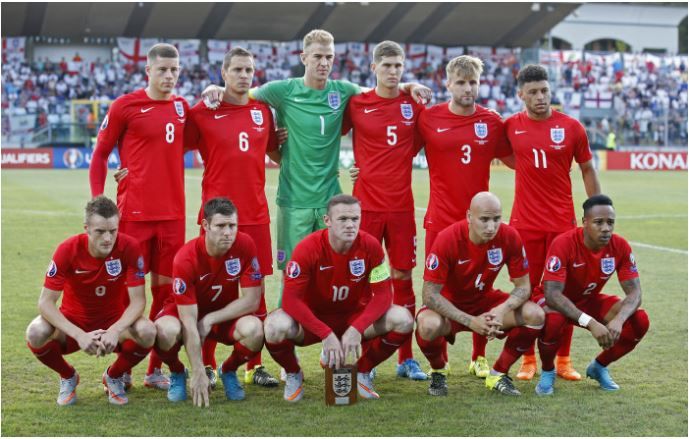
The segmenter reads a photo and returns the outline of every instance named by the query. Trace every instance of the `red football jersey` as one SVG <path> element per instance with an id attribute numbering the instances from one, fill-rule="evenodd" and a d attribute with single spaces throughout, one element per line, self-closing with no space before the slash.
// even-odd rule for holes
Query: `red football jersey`
<path id="1" fill-rule="evenodd" d="M 381 244 L 372 236 L 363 231 L 359 231 L 359 235 L 348 252 L 344 254 L 338 254 L 332 248 L 328 239 L 328 229 L 323 229 L 309 235 L 296 246 L 291 259 L 286 268 L 283 302 L 283 309 L 307 329 L 323 339 L 332 331 L 321 320 L 330 320 L 364 312 L 365 316 L 351 324 L 361 333 L 391 306 L 392 302 L 391 282 L 389 276 L 379 279 L 371 275 L 373 270 L 385 263 L 385 256 Z M 291 312 L 296 302 L 302 302 L 310 311 L 311 315 L 304 317 Z M 379 294 L 386 297 L 380 301 L 374 301 Z"/>
<path id="2" fill-rule="evenodd" d="M 412 160 L 420 148 L 420 139 L 415 128 L 419 116 L 425 107 L 417 103 L 408 94 L 401 94 L 395 98 L 384 98 L 377 95 L 375 89 L 352 97 L 349 101 L 343 126 L 353 125 L 353 149 L 356 165 L 360 170 L 358 178 L 354 185 L 353 195 L 359 199 L 363 210 L 386 212 L 414 211 L 414 204 L 411 186 Z"/>
<path id="3" fill-rule="evenodd" d="M 419 118 L 419 131 L 425 143 L 425 152 L 429 167 L 430 183 L 429 205 L 424 220 L 424 229 L 438 232 L 455 222 L 465 218 L 472 198 L 476 193 L 489 190 L 490 164 L 493 159 L 510 155 L 512 151 L 505 135 L 503 123 L 499 116 L 478 105 L 474 114 L 470 116 L 458 116 L 449 111 L 449 103 L 442 103 L 425 110 Z"/>
<path id="4" fill-rule="evenodd" d="M 615 271 L 620 282 L 639 277 L 635 260 L 630 246 L 626 240 L 615 233 L 607 246 L 595 253 L 584 245 L 583 229 L 579 227 L 559 235 L 553 242 L 549 249 L 542 281 L 554 281 L 564 283 L 565 287 L 563 294 L 578 306 L 586 302 L 588 298 L 600 293 L 603 287 Z"/>
<path id="5" fill-rule="evenodd" d="M 178 305 L 198 305 L 198 319 L 211 312 L 221 309 L 239 297 L 239 286 L 246 288 L 260 286 L 262 277 L 256 253 L 256 247 L 250 236 L 238 231 L 235 242 L 227 252 L 220 257 L 212 257 L 207 253 L 204 235 L 188 241 L 176 254 L 173 264 L 173 288 L 174 294 L 169 297 L 167 301 L 173 300 Z"/>
<path id="6" fill-rule="evenodd" d="M 444 285 L 440 293 L 458 308 L 468 305 L 482 298 L 484 293 L 491 291 L 496 278 L 503 265 L 507 264 L 510 278 L 515 279 L 528 275 L 528 263 L 519 234 L 512 226 L 502 223 L 495 238 L 486 244 L 476 245 L 470 240 L 467 220 L 463 220 L 452 225 L 439 233 L 427 258 L 424 276 L 424 280 Z"/>
<path id="7" fill-rule="evenodd" d="M 239 225 L 266 224 L 270 222 L 268 206 L 265 194 L 265 153 L 279 148 L 271 111 L 267 105 L 251 99 L 247 105 L 235 105 L 223 102 L 217 110 L 209 110 L 201 101 L 191 109 L 185 132 L 185 148 L 190 149 L 198 149 L 204 163 L 204 170 L 202 182 L 202 202 L 198 220 L 199 225 L 203 216 L 203 205 L 210 199 L 222 196 L 230 199 L 237 206 Z"/>
<path id="8" fill-rule="evenodd" d="M 103 193 L 107 171 L 107 158 L 116 144 L 119 150 L 121 167 L 129 169 L 128 175 L 117 187 L 117 203 L 123 220 L 132 221 L 152 221 L 181 219 L 185 217 L 183 142 L 185 122 L 189 111 L 187 102 L 182 97 L 174 97 L 170 100 L 154 100 L 149 98 L 143 88 L 120 97 L 113 102 L 100 128 L 89 175 L 92 197 Z"/>
<path id="9" fill-rule="evenodd" d="M 573 158 L 578 163 L 588 162 L 592 157 L 584 127 L 577 120 L 554 110 L 551 117 L 544 121 L 530 120 L 525 110 L 509 118 L 505 123 L 507 135 L 515 155 L 515 199 L 509 223 L 519 229 L 539 230 L 549 232 L 562 232 L 577 227 L 573 204 L 570 174 Z"/>
<path id="10" fill-rule="evenodd" d="M 68 238 L 57 247 L 46 273 L 44 287 L 51 290 L 64 292 L 60 308 L 63 313 L 85 321 L 106 321 L 120 316 L 126 308 L 125 303 L 129 302 L 128 288 L 144 284 L 144 262 L 137 240 L 125 234 L 119 232 L 111 254 L 104 259 L 94 258 L 88 251 L 88 236 L 84 233 Z"/>

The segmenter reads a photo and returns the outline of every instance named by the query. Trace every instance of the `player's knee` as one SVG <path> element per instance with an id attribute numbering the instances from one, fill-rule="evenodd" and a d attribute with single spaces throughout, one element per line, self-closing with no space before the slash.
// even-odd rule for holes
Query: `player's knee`
<path id="1" fill-rule="evenodd" d="M 26 341 L 32 346 L 37 348 L 43 346 L 49 339 L 55 330 L 49 323 L 39 316 L 32 321 L 28 326 L 26 330 Z"/>
<path id="2" fill-rule="evenodd" d="M 413 329 L 413 318 L 410 312 L 405 308 L 397 305 L 393 305 L 389 310 L 388 315 L 390 319 L 393 326 L 393 330 L 400 333 L 411 333 Z"/>
<path id="3" fill-rule="evenodd" d="M 534 303 L 529 301 L 525 303 L 522 307 L 522 314 L 525 324 L 531 326 L 540 326 L 544 325 L 545 321 L 545 313 L 542 308 Z"/>
<path id="4" fill-rule="evenodd" d="M 430 341 L 437 337 L 442 325 L 442 320 L 439 315 L 427 311 L 418 315 L 416 320 L 417 326 L 417 333 L 423 340 Z"/>
<path id="5" fill-rule="evenodd" d="M 285 339 L 291 322 L 289 317 L 285 312 L 279 309 L 268 315 L 264 323 L 264 331 L 265 341 L 269 343 L 279 343 Z"/>
<path id="6" fill-rule="evenodd" d="M 156 345 L 161 349 L 165 351 L 169 350 L 176 342 L 181 332 L 181 323 L 176 319 L 167 319 L 163 318 L 158 320 L 155 322 L 156 338 Z"/>
<path id="7" fill-rule="evenodd" d="M 153 346 L 155 342 L 157 333 L 156 326 L 149 319 L 141 318 L 137 326 L 137 333 L 140 339 L 140 342 L 143 347 L 148 348 Z"/>
<path id="8" fill-rule="evenodd" d="M 252 316 L 245 316 L 240 319 L 237 326 L 239 331 L 243 338 L 251 340 L 263 340 L 264 336 L 264 330 L 263 323 L 258 317 Z"/>
<path id="9" fill-rule="evenodd" d="M 630 318 L 635 338 L 640 339 L 646 334 L 650 326 L 650 321 L 648 315 L 644 309 L 638 309 Z"/>

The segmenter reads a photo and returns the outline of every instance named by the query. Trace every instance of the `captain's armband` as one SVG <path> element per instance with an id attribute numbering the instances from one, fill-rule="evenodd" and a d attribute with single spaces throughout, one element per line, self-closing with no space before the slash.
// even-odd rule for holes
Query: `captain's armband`
<path id="1" fill-rule="evenodd" d="M 369 281 L 371 284 L 381 282 L 390 278 L 390 272 L 389 268 L 385 262 L 376 267 L 371 270 L 369 277 Z"/>

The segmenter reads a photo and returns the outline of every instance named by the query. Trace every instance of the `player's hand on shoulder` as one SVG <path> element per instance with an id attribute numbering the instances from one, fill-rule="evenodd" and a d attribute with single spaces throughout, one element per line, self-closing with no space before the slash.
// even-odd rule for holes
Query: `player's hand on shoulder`
<path id="1" fill-rule="evenodd" d="M 221 102 L 224 93 L 224 89 L 216 85 L 209 85 L 202 93 L 202 99 L 206 107 L 210 109 L 214 110 L 218 108 Z"/>
<path id="2" fill-rule="evenodd" d="M 356 167 L 356 165 L 353 165 L 349 170 L 350 178 L 353 184 L 354 183 L 357 181 L 360 172 L 360 168 Z"/>
<path id="3" fill-rule="evenodd" d="M 276 134 L 279 146 L 283 144 L 287 141 L 288 137 L 288 131 L 286 127 L 281 127 L 276 130 Z"/>
<path id="4" fill-rule="evenodd" d="M 410 93 L 412 97 L 416 102 L 420 104 L 425 105 L 431 101 L 432 97 L 432 90 L 424 85 L 414 83 L 416 84 L 411 85 Z"/>
<path id="5" fill-rule="evenodd" d="M 326 364 L 330 367 L 338 368 L 342 366 L 344 358 L 344 353 L 340 341 L 334 333 L 335 332 L 331 332 L 322 342 L 323 346 L 323 350 L 325 355 Z"/>
<path id="6" fill-rule="evenodd" d="M 343 364 L 354 364 L 359 358 L 361 354 L 361 346 L 362 334 L 351 325 L 345 332 L 342 337 L 342 342 L 341 342 L 344 353 Z"/>
<path id="7" fill-rule="evenodd" d="M 190 388 L 192 395 L 192 399 L 194 406 L 201 407 L 209 407 L 209 402 L 210 382 L 203 368 L 198 371 L 194 370 L 191 377 L 190 384 Z"/>
<path id="8" fill-rule="evenodd" d="M 115 180 L 118 185 L 128 174 L 128 168 L 119 168 L 119 166 L 113 176 Z"/>

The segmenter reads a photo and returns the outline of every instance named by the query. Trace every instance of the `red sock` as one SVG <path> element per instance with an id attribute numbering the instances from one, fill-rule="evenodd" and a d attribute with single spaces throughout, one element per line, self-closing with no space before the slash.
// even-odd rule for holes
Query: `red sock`
<path id="1" fill-rule="evenodd" d="M 279 343 L 270 343 L 266 342 L 265 345 L 272 357 L 280 366 L 284 368 L 287 373 L 297 373 L 300 369 L 294 350 L 294 342 L 290 340 L 285 340 Z"/>
<path id="2" fill-rule="evenodd" d="M 510 329 L 506 342 L 500 355 L 493 367 L 495 371 L 506 374 L 512 366 L 529 346 L 533 346 L 533 343 L 541 332 L 541 329 L 536 329 L 524 326 L 521 326 Z"/>
<path id="3" fill-rule="evenodd" d="M 374 338 L 366 354 L 358 360 L 358 372 L 367 373 L 376 366 L 392 355 L 407 339 L 411 337 L 411 333 L 400 333 L 395 331 L 391 331 L 386 334 Z"/>
<path id="4" fill-rule="evenodd" d="M 184 372 L 184 365 L 179 361 L 178 353 L 182 345 L 178 342 L 168 351 L 162 351 L 159 347 L 155 346 L 152 352 L 156 352 L 161 360 L 167 364 L 171 372 L 178 373 Z"/>
<path id="5" fill-rule="evenodd" d="M 74 376 L 75 370 L 64 358 L 60 344 L 57 340 L 53 340 L 39 348 L 35 348 L 28 343 L 27 344 L 28 347 L 38 360 L 56 372 L 64 379 L 68 379 Z"/>
<path id="6" fill-rule="evenodd" d="M 542 365 L 542 370 L 547 371 L 552 371 L 555 367 L 554 362 L 559 346 L 558 346 L 563 327 L 568 325 L 566 318 L 562 314 L 556 313 L 546 313 L 546 318 L 544 326 L 538 341 L 539 353 Z"/>
<path id="7" fill-rule="evenodd" d="M 646 333 L 650 325 L 649 319 L 647 314 L 644 310 L 639 309 L 624 323 L 620 337 L 616 343 L 610 348 L 600 353 L 596 359 L 601 365 L 605 367 L 633 350 Z"/>
<path id="8" fill-rule="evenodd" d="M 143 360 L 151 349 L 152 348 L 145 348 L 139 345 L 133 340 L 128 340 L 123 341 L 120 345 L 120 351 L 115 361 L 108 370 L 108 375 L 112 378 L 117 378 L 135 366 Z"/>
<path id="9" fill-rule="evenodd" d="M 562 329 L 561 335 L 559 341 L 559 345 L 557 353 L 557 356 L 562 357 L 570 357 L 570 351 L 573 334 L 573 326 L 571 323 L 567 323 Z"/>
<path id="10" fill-rule="evenodd" d="M 417 344 L 422 352 L 429 362 L 433 369 L 444 369 L 447 361 L 446 361 L 443 355 L 443 349 L 445 338 L 443 337 L 438 337 L 430 342 L 420 337 L 418 330 L 415 332 Z"/>
<path id="11" fill-rule="evenodd" d="M 252 370 L 262 364 L 262 355 L 260 350 L 259 352 L 257 352 L 250 358 L 246 364 L 246 370 Z"/>
<path id="12" fill-rule="evenodd" d="M 233 352 L 222 365 L 222 369 L 223 373 L 234 371 L 236 371 L 238 367 L 248 361 L 255 353 L 239 342 L 236 342 L 234 345 Z"/>
<path id="13" fill-rule="evenodd" d="M 488 341 L 486 337 L 476 333 L 472 331 L 472 339 L 473 343 L 472 354 L 471 360 L 474 361 L 480 356 L 485 357 L 485 351 Z"/>
<path id="14" fill-rule="evenodd" d="M 162 308 L 165 300 L 172 292 L 172 285 L 170 284 L 151 286 L 152 296 L 152 302 L 149 314 L 149 319 L 155 322 L 155 318 Z M 155 369 L 161 369 L 163 360 L 157 355 L 157 350 L 153 349 L 150 353 L 148 367 L 146 373 L 149 375 L 153 373 Z"/>
<path id="15" fill-rule="evenodd" d="M 217 345 L 217 340 L 207 337 L 204 341 L 202 348 L 202 357 L 204 366 L 210 366 L 214 369 L 216 369 L 217 365 L 215 357 L 215 353 Z"/>
<path id="16" fill-rule="evenodd" d="M 392 279 L 393 291 L 393 303 L 406 308 L 415 316 L 415 298 L 413 288 L 413 283 L 412 279 Z M 409 359 L 413 359 L 412 342 L 412 337 L 408 337 L 403 343 L 398 350 L 398 365 Z"/>

